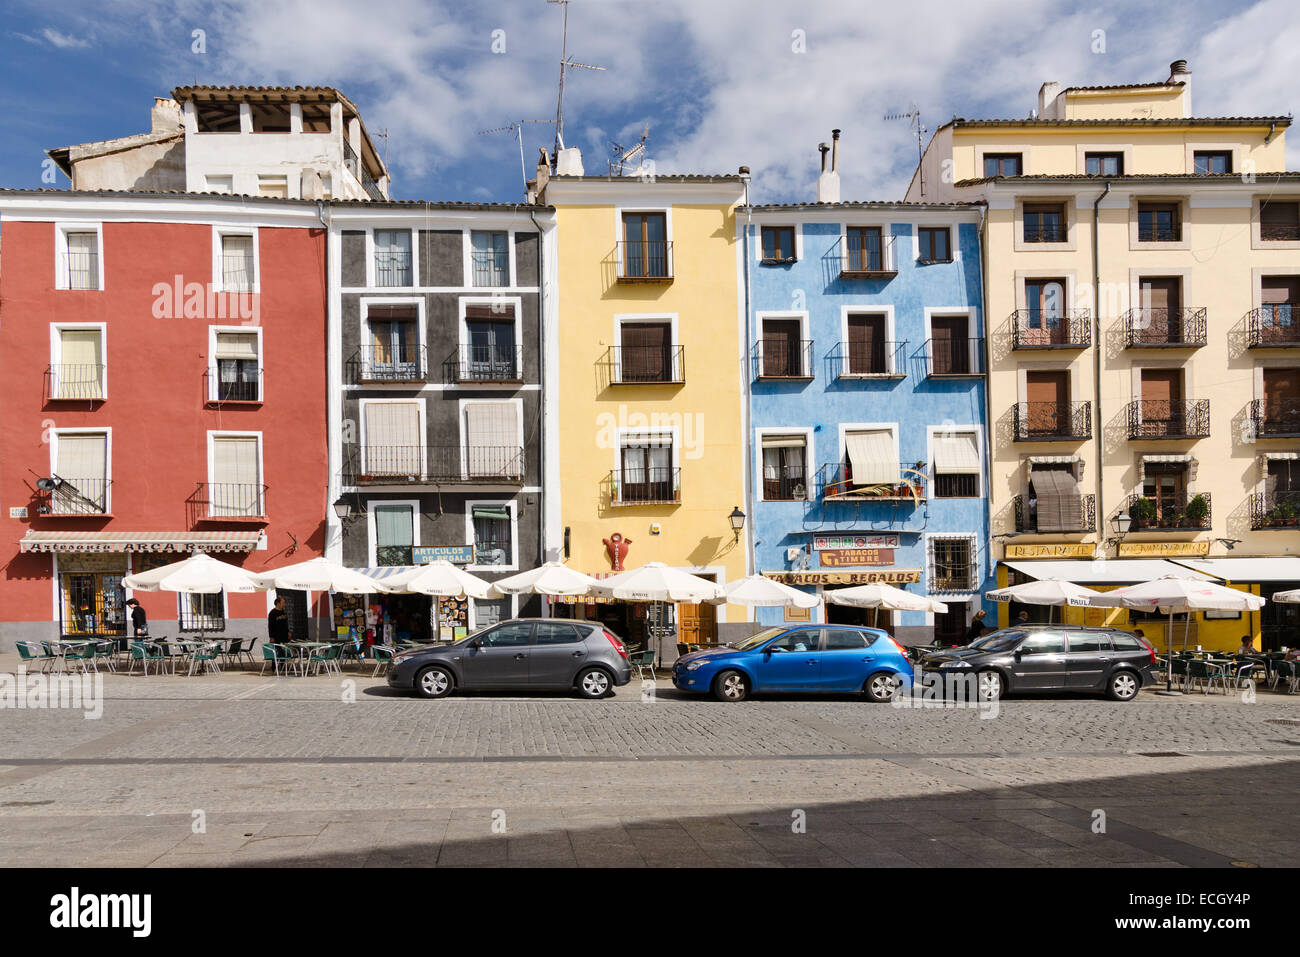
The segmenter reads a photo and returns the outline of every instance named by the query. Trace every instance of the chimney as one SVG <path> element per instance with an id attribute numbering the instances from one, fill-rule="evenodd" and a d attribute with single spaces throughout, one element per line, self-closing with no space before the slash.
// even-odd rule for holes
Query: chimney
<path id="1" fill-rule="evenodd" d="M 834 145 L 831 157 L 831 168 L 826 170 L 826 159 L 827 145 L 823 143 L 819 144 L 822 162 L 822 170 L 817 181 L 817 203 L 840 203 L 840 184 L 837 166 L 838 143 L 840 130 L 836 129 L 833 133 L 833 141 Z"/>
<path id="2" fill-rule="evenodd" d="M 157 97 L 151 109 L 151 133 L 172 132 L 179 132 L 183 127 L 183 117 L 180 104 L 171 98 Z"/>
<path id="3" fill-rule="evenodd" d="M 557 155 L 557 163 L 556 176 L 584 176 L 584 170 L 580 148 L 575 147 L 561 149 Z"/>
<path id="4" fill-rule="evenodd" d="M 1170 76 L 1167 83 L 1172 84 L 1181 82 L 1183 86 L 1181 97 L 1184 117 L 1192 117 L 1191 85 L 1192 75 L 1185 59 L 1179 59 L 1172 62 L 1170 66 Z"/>
<path id="5" fill-rule="evenodd" d="M 1060 94 L 1061 86 L 1058 81 L 1046 81 L 1041 85 L 1038 97 L 1038 103 L 1037 116 L 1042 119 L 1064 119 L 1059 113 L 1057 102 Z"/>
<path id="6" fill-rule="evenodd" d="M 543 194 L 550 177 L 550 158 L 547 150 L 543 147 L 539 147 L 539 157 L 536 169 L 535 190 L 538 195 Z"/>

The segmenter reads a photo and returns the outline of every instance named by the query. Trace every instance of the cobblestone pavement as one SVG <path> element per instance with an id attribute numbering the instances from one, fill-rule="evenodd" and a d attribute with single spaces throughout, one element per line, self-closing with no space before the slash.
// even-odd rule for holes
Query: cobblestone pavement
<path id="1" fill-rule="evenodd" d="M 1294 865 L 1300 856 L 1291 825 L 1300 785 L 1300 698 L 1262 692 L 1250 703 L 1231 695 L 1161 697 L 1145 692 L 1128 705 L 1077 696 L 1010 699 L 991 720 L 972 710 L 899 708 L 825 697 L 773 698 L 732 705 L 683 698 L 661 679 L 648 701 L 636 681 L 599 703 L 562 695 L 472 695 L 431 702 L 398 696 L 370 677 L 275 679 L 236 672 L 213 677 L 105 676 L 102 718 L 87 721 L 79 710 L 0 709 L 0 865 L 652 865 L 1171 866 Z M 15 667 L 0 655 L 0 671 Z"/>

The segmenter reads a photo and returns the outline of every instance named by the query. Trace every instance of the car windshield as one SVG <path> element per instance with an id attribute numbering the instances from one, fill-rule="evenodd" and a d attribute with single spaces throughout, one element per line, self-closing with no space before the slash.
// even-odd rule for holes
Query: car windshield
<path id="1" fill-rule="evenodd" d="M 758 646 L 770 639 L 785 632 L 786 629 L 779 627 L 772 627 L 764 630 L 743 640 L 732 645 L 735 650 L 749 650 Z"/>
<path id="2" fill-rule="evenodd" d="M 1002 630 L 982 637 L 971 643 L 969 647 L 981 649 L 981 651 L 992 652 L 1009 650 L 1020 642 L 1026 635 L 1025 631 L 1015 630 Z"/>

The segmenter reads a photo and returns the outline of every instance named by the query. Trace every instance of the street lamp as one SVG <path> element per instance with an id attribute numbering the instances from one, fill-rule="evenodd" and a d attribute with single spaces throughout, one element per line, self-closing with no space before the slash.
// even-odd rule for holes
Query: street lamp
<path id="1" fill-rule="evenodd" d="M 729 520 L 735 536 L 735 541 L 738 542 L 746 520 L 746 515 L 737 505 L 729 515 Z"/>
<path id="2" fill-rule="evenodd" d="M 1116 534 L 1115 536 L 1106 540 L 1106 546 L 1113 544 L 1117 545 L 1121 543 L 1132 527 L 1132 518 L 1128 513 L 1122 511 L 1111 520 L 1112 528 Z"/>
<path id="3" fill-rule="evenodd" d="M 347 523 L 352 516 L 353 512 L 353 505 L 343 496 L 341 496 L 333 505 L 334 511 L 341 523 Z"/>

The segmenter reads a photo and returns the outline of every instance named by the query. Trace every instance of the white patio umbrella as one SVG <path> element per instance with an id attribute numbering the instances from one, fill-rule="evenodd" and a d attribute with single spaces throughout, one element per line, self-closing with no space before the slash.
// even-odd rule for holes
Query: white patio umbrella
<path id="1" fill-rule="evenodd" d="M 877 621 L 879 609 L 920 611 L 943 613 L 947 611 L 947 605 L 928 596 L 913 594 L 884 583 L 873 583 L 825 592 L 825 600 L 829 603 L 855 607 L 873 609 L 873 627 Z"/>
<path id="2" fill-rule="evenodd" d="M 817 595 L 807 593 L 762 575 L 756 574 L 727 583 L 724 588 L 728 602 L 745 606 L 814 608 L 822 602 Z"/>
<path id="3" fill-rule="evenodd" d="M 625 601 L 655 603 L 676 602 L 721 604 L 727 600 L 724 587 L 716 583 L 668 566 L 660 562 L 650 562 L 645 565 L 600 581 L 590 593 Z M 656 643 L 662 645 L 663 634 L 657 636 Z M 662 657 L 662 646 L 656 650 Z"/>
<path id="4" fill-rule="evenodd" d="M 1275 602 L 1288 603 L 1300 603 L 1300 588 L 1286 591 L 1273 593 L 1271 600 Z"/>
<path id="5" fill-rule="evenodd" d="M 385 579 L 386 583 L 392 591 L 424 594 L 439 597 L 459 597 L 466 596 L 479 599 L 499 598 L 501 593 L 490 583 L 461 569 L 448 561 L 440 559 L 433 562 Z"/>
<path id="6" fill-rule="evenodd" d="M 167 591 L 185 594 L 215 594 L 223 592 L 248 593 L 267 590 L 253 573 L 232 564 L 214 559 L 202 552 L 181 561 L 123 578 L 121 587 L 150 592 Z M 199 616 L 199 635 L 204 634 L 203 617 Z"/>
<path id="7" fill-rule="evenodd" d="M 329 591 L 348 594 L 386 593 L 391 590 L 385 583 L 326 558 L 320 557 L 255 575 L 256 580 L 268 588 L 307 591 Z"/>
<path id="8" fill-rule="evenodd" d="M 1266 603 L 1263 598 L 1211 582 L 1166 576 L 1154 580 L 1099 594 L 1092 602 L 1095 606 L 1155 609 L 1168 614 L 1167 651 L 1172 656 L 1173 615 L 1197 610 L 1234 611 L 1258 611 Z M 1166 667 L 1168 693 L 1172 690 L 1172 665 Z M 1184 632 L 1184 649 L 1186 648 L 1190 619 L 1189 613 Z"/>
<path id="9" fill-rule="evenodd" d="M 1015 602 L 1025 604 L 1052 606 L 1094 606 L 1093 599 L 1103 594 L 1093 590 L 1064 580 L 1052 578 L 1044 578 L 986 592 L 985 597 L 996 602 L 1005 603 Z"/>
<path id="10" fill-rule="evenodd" d="M 554 596 L 579 596 L 586 595 L 600 584 L 598 580 L 568 567 L 562 563 L 552 561 L 535 568 L 494 582 L 493 587 L 505 594 L 531 593 Z"/>

